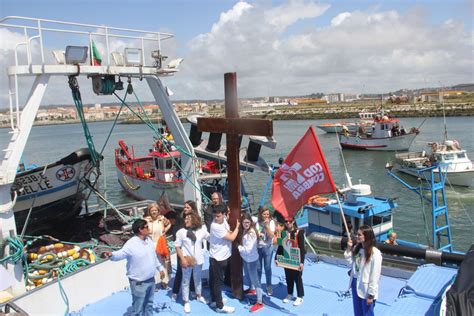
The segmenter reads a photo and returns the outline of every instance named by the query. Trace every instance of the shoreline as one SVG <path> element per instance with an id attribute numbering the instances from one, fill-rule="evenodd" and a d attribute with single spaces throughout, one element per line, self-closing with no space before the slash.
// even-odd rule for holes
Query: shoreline
<path id="1" fill-rule="evenodd" d="M 334 105 L 329 108 L 318 105 L 293 106 L 259 109 L 243 109 L 240 114 L 242 118 L 262 118 L 276 120 L 303 120 L 326 119 L 359 119 L 358 114 L 364 111 L 372 112 L 377 110 L 380 105 L 354 104 L 347 105 Z M 439 104 L 407 104 L 393 105 L 388 109 L 384 109 L 397 118 L 422 117 L 450 117 L 457 116 L 461 117 L 470 116 L 474 116 L 474 103 L 452 104 L 448 103 L 443 105 Z M 43 126 L 73 124 L 81 124 L 80 120 L 70 120 L 66 121 L 59 121 L 35 122 L 32 126 Z M 140 119 L 131 119 L 126 118 L 118 120 L 118 124 L 143 124 Z M 225 111 L 221 111 L 213 111 L 207 115 L 211 117 L 222 117 Z M 179 115 L 181 122 L 187 122 L 186 117 L 192 112 Z M 153 124 L 161 121 L 161 116 L 151 118 Z M 113 121 L 115 119 L 100 120 L 88 121 L 90 123 Z M 9 128 L 11 124 L 2 124 L 0 128 Z"/>

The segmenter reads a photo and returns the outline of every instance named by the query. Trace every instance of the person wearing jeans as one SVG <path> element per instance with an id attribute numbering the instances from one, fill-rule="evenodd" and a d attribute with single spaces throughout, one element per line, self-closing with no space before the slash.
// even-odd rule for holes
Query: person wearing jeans
<path id="1" fill-rule="evenodd" d="M 263 308 L 262 294 L 262 290 L 257 270 L 259 264 L 257 248 L 257 230 L 256 230 L 251 217 L 248 213 L 243 213 L 242 218 L 243 234 L 241 244 L 237 247 L 243 260 L 243 264 L 245 275 L 250 279 L 251 287 L 256 289 L 257 298 L 257 302 L 250 308 L 250 312 L 255 312 Z"/>
<path id="2" fill-rule="evenodd" d="M 222 298 L 222 288 L 224 284 L 224 275 L 228 264 L 228 260 L 231 255 L 231 251 L 232 241 L 234 241 L 239 231 L 240 221 L 237 221 L 234 231 L 230 231 L 230 227 L 225 218 L 225 214 L 228 208 L 223 205 L 216 205 L 213 209 L 214 220 L 211 225 L 209 241 L 210 245 L 209 253 L 210 259 L 209 277 L 210 281 L 211 299 L 211 307 L 214 303 L 216 306 L 216 311 L 222 313 L 233 313 L 235 308 L 228 306 L 224 306 Z"/>
<path id="3" fill-rule="evenodd" d="M 272 271 L 271 264 L 272 266 L 273 246 L 273 239 L 275 232 L 276 224 L 275 226 L 275 221 L 271 219 L 270 215 L 270 211 L 266 206 L 261 208 L 260 208 L 257 221 L 255 226 L 258 233 L 258 253 L 259 257 L 258 272 L 259 281 L 261 280 L 262 274 L 262 264 L 265 271 L 266 284 L 267 288 L 267 294 L 271 296 L 273 293 L 271 280 L 272 276 Z"/>
<path id="4" fill-rule="evenodd" d="M 164 268 L 160 263 L 155 252 L 155 245 L 149 235 L 150 233 L 147 221 L 138 218 L 132 225 L 132 230 L 135 236 L 128 240 L 120 250 L 112 252 L 104 252 L 103 255 L 113 261 L 118 261 L 123 259 L 127 259 L 127 276 L 129 279 L 132 298 L 132 305 L 133 315 L 148 316 L 153 315 L 153 307 L 155 278 L 155 272 L 158 268 L 160 272 L 160 277 L 164 278 Z"/>
<path id="5" fill-rule="evenodd" d="M 177 254 L 181 262 L 183 276 L 182 283 L 182 296 L 184 303 L 184 313 L 190 313 L 191 311 L 189 300 L 189 293 L 191 276 L 193 275 L 194 282 L 198 301 L 205 304 L 208 304 L 202 295 L 201 275 L 202 267 L 204 262 L 203 247 L 203 240 L 206 240 L 210 236 L 206 228 L 202 223 L 199 215 L 194 212 L 184 217 L 185 227 L 177 231 L 175 244 Z"/>

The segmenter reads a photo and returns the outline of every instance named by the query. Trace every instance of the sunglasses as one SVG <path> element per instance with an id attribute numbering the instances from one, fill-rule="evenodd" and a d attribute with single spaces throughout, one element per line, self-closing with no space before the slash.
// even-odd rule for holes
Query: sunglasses
<path id="1" fill-rule="evenodd" d="M 249 224 L 252 222 L 248 221 L 244 221 L 241 223 L 245 224 Z"/>
<path id="2" fill-rule="evenodd" d="M 142 229 L 148 229 L 149 228 L 148 225 L 146 225 L 141 228 Z"/>

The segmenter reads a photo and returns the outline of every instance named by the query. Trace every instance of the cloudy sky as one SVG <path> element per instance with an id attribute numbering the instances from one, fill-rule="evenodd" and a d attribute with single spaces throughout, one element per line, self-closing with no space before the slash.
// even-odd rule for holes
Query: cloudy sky
<path id="1" fill-rule="evenodd" d="M 381 93 L 406 88 L 434 87 L 474 82 L 473 19 L 474 1 L 413 0 L 381 1 L 357 0 L 325 1 L 298 0 L 282 1 L 177 0 L 173 1 L 126 0 L 42 0 L 0 0 L 0 16 L 24 16 L 174 33 L 175 38 L 162 48 L 171 59 L 179 57 L 184 58 L 177 76 L 162 80 L 174 92 L 173 99 L 206 99 L 223 98 L 223 73 L 237 72 L 239 97 L 302 95 L 319 92 Z M 52 80 L 42 104 L 72 104 L 65 77 Z M 13 43 L 21 37 L 10 30 L 0 29 L 0 70 L 13 62 Z M 113 98 L 93 96 L 89 83 L 82 81 L 84 103 L 111 102 Z M 8 83 L 4 70 L 0 71 L 0 108 L 8 105 Z M 151 100 L 151 95 L 137 82 L 137 89 L 145 100 Z M 98 40 L 98 48 L 104 53 L 105 45 Z M 19 85 L 27 85 L 28 81 L 22 80 Z M 59 45 L 56 38 L 50 45 Z"/>

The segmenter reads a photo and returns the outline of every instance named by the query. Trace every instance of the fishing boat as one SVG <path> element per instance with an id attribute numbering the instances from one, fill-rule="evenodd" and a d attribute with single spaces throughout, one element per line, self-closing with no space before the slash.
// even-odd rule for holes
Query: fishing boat
<path id="1" fill-rule="evenodd" d="M 442 162 L 445 166 L 442 170 L 447 178 L 447 183 L 452 185 L 469 187 L 473 185 L 474 181 L 474 169 L 473 164 L 467 154 L 466 150 L 462 149 L 458 141 L 452 140 L 445 140 L 447 141 L 430 143 L 428 147 L 428 151 L 397 153 L 395 156 L 394 166 L 397 171 L 417 177 L 419 176 L 417 171 Z M 437 170 L 434 174 L 436 179 L 440 179 Z"/>
<path id="2" fill-rule="evenodd" d="M 129 64 L 109 61 L 104 65 L 98 65 L 91 60 L 89 65 L 75 59 L 73 63 L 48 65 L 43 59 L 39 64 L 30 64 L 31 58 L 24 64 L 16 60 L 15 65 L 9 68 L 9 76 L 15 79 L 19 76 L 31 76 L 36 78 L 24 108 L 18 106 L 13 116 L 21 115 L 21 122 L 12 118 L 12 126 L 17 127 L 7 149 L 10 153 L 3 159 L 0 192 L 0 206 L 2 230 L 2 237 L 6 242 L 5 254 L 10 254 L 0 260 L 8 266 L 0 265 L 1 280 L 1 294 L 10 294 L 8 303 L 0 303 L 0 311 L 30 314 L 80 314 L 84 315 L 125 314 L 130 309 L 131 299 L 125 261 L 98 260 L 94 262 L 88 253 L 81 262 L 81 268 L 73 273 L 60 272 L 60 278 L 47 278 L 44 284 L 27 292 L 22 277 L 26 256 L 13 256 L 17 249 L 21 254 L 24 248 L 15 231 L 15 218 L 12 211 L 14 204 L 10 192 L 17 166 L 25 145 L 35 116 L 50 77 L 56 75 L 69 78 L 77 102 L 78 87 L 74 83 L 74 76 L 93 76 L 94 89 L 105 96 L 121 86 L 116 76 L 144 79 L 149 86 L 177 145 L 191 155 L 181 155 L 181 166 L 188 177 L 183 183 L 183 198 L 200 202 L 198 171 L 195 166 L 194 148 L 169 100 L 167 89 L 162 84 L 158 76 L 169 76 L 177 72 L 177 68 L 163 65 L 160 51 L 153 51 L 157 63 L 150 64 L 136 57 L 145 55 L 145 48 L 161 49 L 164 39 L 172 38 L 170 34 L 67 22 L 15 17 L 0 19 L 0 27 L 18 29 L 22 35 L 24 26 L 37 31 L 40 35 L 25 41 L 23 35 L 20 41 L 29 47 L 31 39 L 39 39 L 41 56 L 45 56 L 45 37 L 52 32 L 86 36 L 86 44 L 92 43 L 90 29 L 106 28 L 105 33 L 94 33 L 94 36 L 102 36 L 106 42 L 107 56 L 111 56 L 109 41 L 133 38 L 136 43 L 142 43 L 141 51 L 133 51 L 126 59 Z M 426 252 L 425 259 L 415 260 L 416 273 L 402 265 L 396 269 L 385 266 L 382 272 L 381 293 L 377 307 L 377 313 L 389 315 L 418 314 L 423 315 L 438 311 L 438 303 L 457 272 L 457 267 L 464 256 L 448 256 L 435 250 Z M 265 309 L 275 315 L 297 314 L 302 315 L 327 314 L 347 315 L 352 311 L 352 301 L 347 292 L 349 280 L 347 275 L 348 265 L 333 256 L 328 256 L 308 255 L 305 265 L 305 278 L 306 302 L 298 307 L 283 303 L 282 299 L 286 296 L 286 287 L 283 283 L 284 275 L 283 269 L 273 268 L 272 282 L 274 286 L 273 296 L 264 296 Z M 114 229 L 102 220 L 97 223 L 108 232 L 107 239 L 120 239 L 119 232 L 126 240 L 129 221 L 140 215 L 138 206 L 129 205 L 123 208 L 109 206 L 104 213 L 115 212 L 114 217 L 125 221 Z M 162 314 L 177 315 L 184 314 L 181 300 L 173 301 L 169 292 L 161 290 L 156 295 L 154 310 Z M 237 307 L 236 314 L 248 314 L 250 305 L 254 303 L 253 298 L 247 298 L 243 302 L 230 296 L 229 291 L 224 291 L 231 305 Z M 210 306 L 191 300 L 192 313 L 205 314 L 213 310 Z M 80 263 L 66 251 L 67 265 Z M 87 240 L 99 256 L 100 248 L 95 241 Z M 297 164 L 286 169 L 288 175 L 299 170 Z M 345 246 L 344 240 L 335 238 L 339 247 L 331 246 L 334 250 Z M 55 256 L 42 252 L 42 258 L 54 257 L 62 262 L 59 255 Z M 440 266 L 420 265 L 435 260 Z M 57 244 L 48 244 L 44 249 L 55 250 Z M 310 169 L 307 173 L 316 173 L 319 179 L 320 169 Z M 15 99 L 19 94 L 18 86 L 12 88 Z M 91 146 L 91 139 L 84 123 L 86 138 Z M 150 45 L 142 45 L 145 40 L 151 41 Z M 34 50 L 30 47 L 26 50 L 31 54 Z M 209 292 L 206 287 L 203 294 L 207 296 Z M 48 28 L 42 28 L 47 22 Z M 140 205 L 142 211 L 146 206 Z"/>
<path id="3" fill-rule="evenodd" d="M 356 133 L 360 129 L 366 133 L 371 131 L 372 129 L 373 122 L 375 118 L 378 113 L 374 112 L 363 111 L 359 113 L 359 119 L 354 122 L 346 122 L 326 123 L 320 124 L 316 126 L 327 133 L 336 133 L 341 134 L 345 129 L 351 133 Z"/>
<path id="4" fill-rule="evenodd" d="M 366 132 L 362 130 L 352 133 L 348 131 L 343 131 L 339 136 L 339 142 L 343 148 L 352 149 L 386 151 L 399 151 L 408 150 L 415 138 L 419 133 L 419 129 L 413 127 L 408 131 L 401 127 L 398 119 L 393 118 L 383 115 L 375 119 L 372 131 Z"/>
<path id="5" fill-rule="evenodd" d="M 21 230 L 27 220 L 28 222 L 29 230 L 36 229 L 44 225 L 52 225 L 60 222 L 67 221 L 78 215 L 81 210 L 82 204 L 85 197 L 84 191 L 87 187 L 81 182 L 91 169 L 91 156 L 88 148 L 82 148 L 59 160 L 57 162 L 23 171 L 17 173 L 15 180 L 11 188 L 12 195 L 15 202 L 14 211 L 17 229 Z"/>

